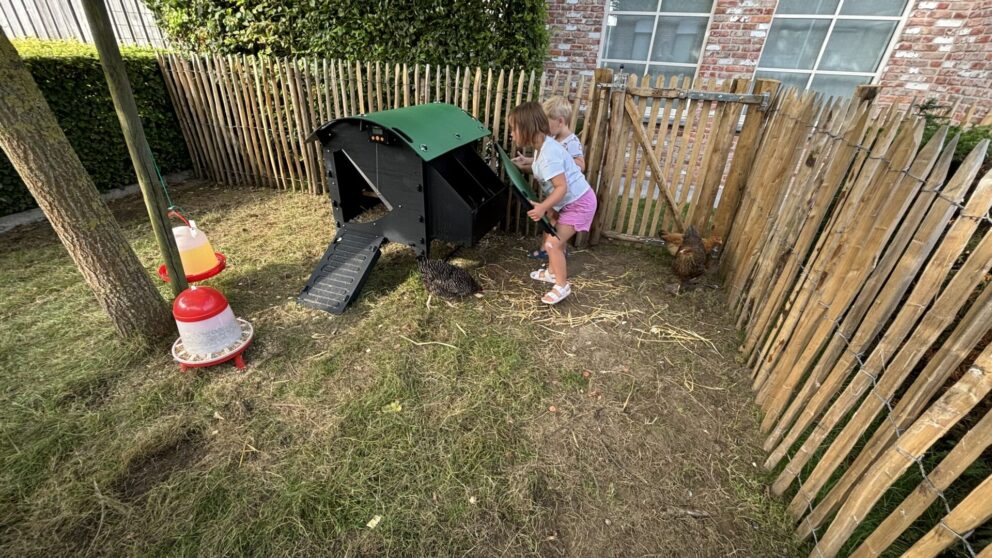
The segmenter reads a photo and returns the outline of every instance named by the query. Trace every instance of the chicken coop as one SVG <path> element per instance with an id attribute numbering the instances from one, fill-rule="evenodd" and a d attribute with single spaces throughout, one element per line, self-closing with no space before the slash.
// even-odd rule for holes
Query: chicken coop
<path id="1" fill-rule="evenodd" d="M 332 120 L 317 129 L 308 140 L 320 142 L 327 172 L 327 182 L 336 228 L 336 236 L 317 265 L 298 299 L 302 305 L 340 314 L 356 299 L 387 241 L 411 247 L 419 257 L 429 257 L 431 241 L 439 240 L 470 247 L 497 225 L 506 209 L 508 187 L 479 155 L 478 142 L 492 133 L 482 124 L 454 105 L 432 103 Z"/>

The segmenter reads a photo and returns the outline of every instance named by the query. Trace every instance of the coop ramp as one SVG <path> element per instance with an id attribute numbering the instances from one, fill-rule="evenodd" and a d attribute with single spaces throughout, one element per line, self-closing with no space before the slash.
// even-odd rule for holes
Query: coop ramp
<path id="1" fill-rule="evenodd" d="M 359 293 L 372 268 L 380 256 L 380 251 L 385 240 L 384 236 L 373 233 L 349 229 L 347 224 L 337 231 L 336 239 L 331 243 L 321 260 L 317 265 L 298 299 L 302 305 L 330 312 L 340 315 Z"/>

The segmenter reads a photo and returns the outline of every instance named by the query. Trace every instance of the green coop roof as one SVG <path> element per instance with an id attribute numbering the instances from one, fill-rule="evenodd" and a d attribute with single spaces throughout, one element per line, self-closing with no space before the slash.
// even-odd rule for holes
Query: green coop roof
<path id="1" fill-rule="evenodd" d="M 403 108 L 359 115 L 351 118 L 368 121 L 392 130 L 402 141 L 406 143 L 425 161 L 429 161 L 456 148 L 490 135 L 490 131 L 481 123 L 461 109 L 453 105 L 440 103 L 430 103 Z M 331 122 L 317 131 L 318 136 L 320 131 L 329 127 Z"/>

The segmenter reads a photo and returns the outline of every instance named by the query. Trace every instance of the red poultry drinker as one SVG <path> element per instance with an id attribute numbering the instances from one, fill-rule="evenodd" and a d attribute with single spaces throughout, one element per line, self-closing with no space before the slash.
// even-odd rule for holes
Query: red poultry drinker
<path id="1" fill-rule="evenodd" d="M 234 359 L 236 367 L 242 370 L 245 366 L 242 354 L 252 341 L 254 328 L 245 320 L 236 318 L 224 295 L 215 289 L 204 286 L 192 286 L 179 294 L 173 305 L 173 313 L 180 335 L 172 348 L 172 354 L 183 372 L 190 368 L 210 366 Z"/>

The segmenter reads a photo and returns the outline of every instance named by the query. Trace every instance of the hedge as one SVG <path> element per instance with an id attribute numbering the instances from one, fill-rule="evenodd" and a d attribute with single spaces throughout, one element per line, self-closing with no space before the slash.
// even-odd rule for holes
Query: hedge
<path id="1" fill-rule="evenodd" d="M 351 0 L 147 0 L 174 45 L 187 50 L 237 54 L 302 55 L 359 60 L 377 60 L 402 63 L 450 64 L 455 66 L 510 67 L 539 69 L 546 58 L 548 41 L 546 0 L 402 0 L 358 2 Z"/>
<path id="2" fill-rule="evenodd" d="M 27 40 L 12 41 L 31 72 L 74 149 L 99 190 L 103 191 L 135 183 L 135 176 L 105 78 L 94 47 L 76 42 Z M 122 53 L 148 140 L 163 174 L 191 168 L 191 161 L 152 49 L 124 48 Z M 35 202 L 5 155 L 0 150 L 0 216 L 36 207 Z"/>

